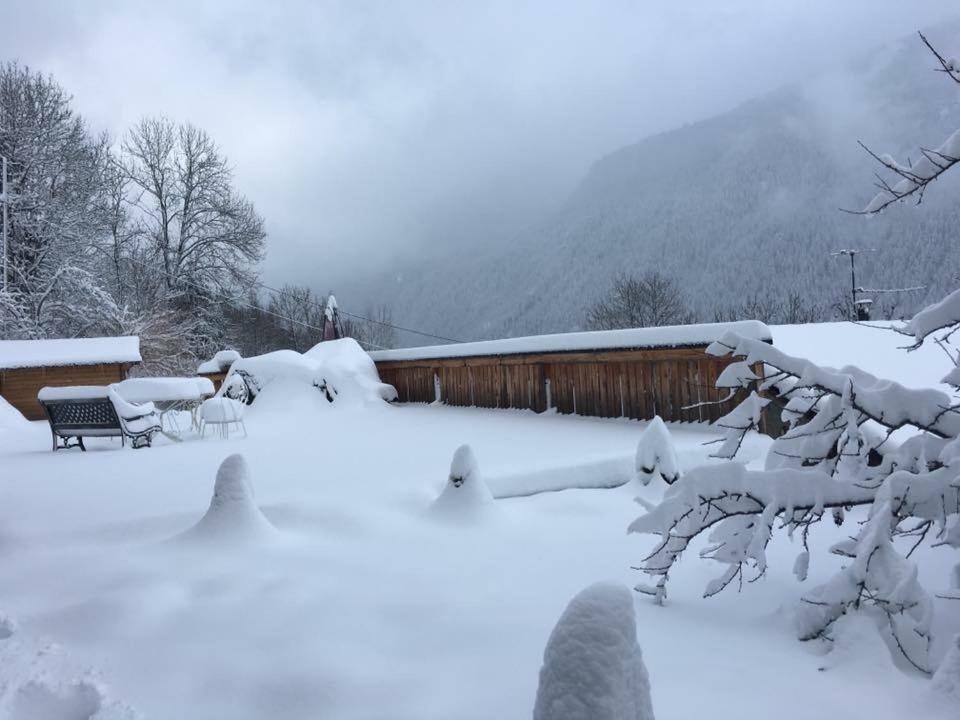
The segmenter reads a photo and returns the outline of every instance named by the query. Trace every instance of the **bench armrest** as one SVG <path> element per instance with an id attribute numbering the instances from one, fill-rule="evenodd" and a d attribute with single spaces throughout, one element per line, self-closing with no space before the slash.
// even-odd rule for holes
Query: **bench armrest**
<path id="1" fill-rule="evenodd" d="M 155 413 L 155 407 L 153 403 L 149 402 L 138 404 L 131 403 L 123 399 L 112 384 L 109 388 L 109 397 L 119 417 L 125 420 L 132 420 L 144 417 Z"/>

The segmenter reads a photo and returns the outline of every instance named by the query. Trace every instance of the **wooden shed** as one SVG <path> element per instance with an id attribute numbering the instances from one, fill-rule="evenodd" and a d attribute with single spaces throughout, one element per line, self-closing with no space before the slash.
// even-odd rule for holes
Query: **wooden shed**
<path id="1" fill-rule="evenodd" d="M 141 362 L 138 337 L 101 337 L 96 338 L 27 340 L 0 340 L 0 396 L 30 420 L 44 419 L 44 412 L 37 400 L 38 391 L 44 386 L 105 385 L 125 379 L 131 367 Z"/>
<path id="2" fill-rule="evenodd" d="M 200 364 L 197 369 L 197 375 L 203 377 L 210 379 L 213 383 L 215 392 L 219 390 L 234 361 L 241 358 L 240 354 L 236 351 L 232 350 L 223 350 L 216 353 L 213 358 Z"/>
<path id="3" fill-rule="evenodd" d="M 442 402 L 450 405 L 526 409 L 596 416 L 648 419 L 658 415 L 668 421 L 714 421 L 731 410 L 743 397 L 742 390 L 734 395 L 716 388 L 717 377 L 734 360 L 707 355 L 706 346 L 730 332 L 772 343 L 770 329 L 758 321 L 738 322 L 547 335 L 469 343 L 371 352 L 382 381 L 394 385 L 400 402 Z M 762 367 L 753 368 L 761 376 Z"/>

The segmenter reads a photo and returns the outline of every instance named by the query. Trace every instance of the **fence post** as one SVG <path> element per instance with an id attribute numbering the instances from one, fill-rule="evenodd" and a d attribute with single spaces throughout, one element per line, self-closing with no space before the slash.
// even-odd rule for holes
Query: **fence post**
<path id="1" fill-rule="evenodd" d="M 435 397 L 434 402 L 439 404 L 441 401 L 441 384 L 439 376 L 437 373 L 434 373 L 434 393 Z"/>
<path id="2" fill-rule="evenodd" d="M 619 377 L 619 387 L 621 410 L 621 417 L 625 417 L 625 404 L 623 390 L 623 378 L 622 373 Z"/>
<path id="3" fill-rule="evenodd" d="M 575 383 L 571 382 L 572 393 L 573 409 L 573 414 L 576 415 L 577 413 L 577 409 L 576 390 Z"/>
<path id="4" fill-rule="evenodd" d="M 552 409 L 552 394 L 551 381 L 548 377 L 545 380 L 545 392 L 546 406 L 545 410 L 549 410 Z"/>

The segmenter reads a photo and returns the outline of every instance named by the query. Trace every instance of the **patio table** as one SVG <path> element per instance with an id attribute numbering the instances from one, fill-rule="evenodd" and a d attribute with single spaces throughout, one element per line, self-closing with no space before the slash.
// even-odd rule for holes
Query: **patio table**
<path id="1" fill-rule="evenodd" d="M 181 432 L 174 413 L 181 411 L 189 412 L 191 416 L 191 429 L 199 429 L 197 410 L 203 400 L 215 395 L 212 382 L 207 378 L 161 377 L 127 378 L 116 385 L 120 396 L 129 402 L 136 403 L 152 402 L 159 413 L 164 435 L 173 439 L 180 439 Z"/>

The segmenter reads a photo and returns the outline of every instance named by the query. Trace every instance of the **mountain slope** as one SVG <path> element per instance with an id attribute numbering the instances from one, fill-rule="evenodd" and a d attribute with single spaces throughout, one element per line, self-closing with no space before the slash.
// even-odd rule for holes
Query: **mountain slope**
<path id="1" fill-rule="evenodd" d="M 900 206 L 875 219 L 849 215 L 838 209 L 861 207 L 871 195 L 873 165 L 856 140 L 900 158 L 917 154 L 917 145 L 935 146 L 960 125 L 960 93 L 941 75 L 914 36 L 832 74 L 758 98 L 728 113 L 638 142 L 598 161 L 560 212 L 540 228 L 517 240 L 512 250 L 492 252 L 475 246 L 410 267 L 378 282 L 376 299 L 388 301 L 400 322 L 466 340 L 578 328 L 583 323 L 583 308 L 602 294 L 615 272 L 656 268 L 679 279 L 693 308 L 706 320 L 716 308 L 738 304 L 751 294 L 783 296 L 795 290 L 813 302 L 830 305 L 849 290 L 849 266 L 829 253 L 844 246 L 877 249 L 861 257 L 857 281 L 868 287 L 928 286 L 925 291 L 902 296 L 896 312 L 906 312 L 958 285 L 956 254 L 960 224 L 959 177 L 948 177 L 930 190 L 921 207 Z M 960 24 L 933 31 L 932 38 L 944 48 L 960 49 Z"/>

